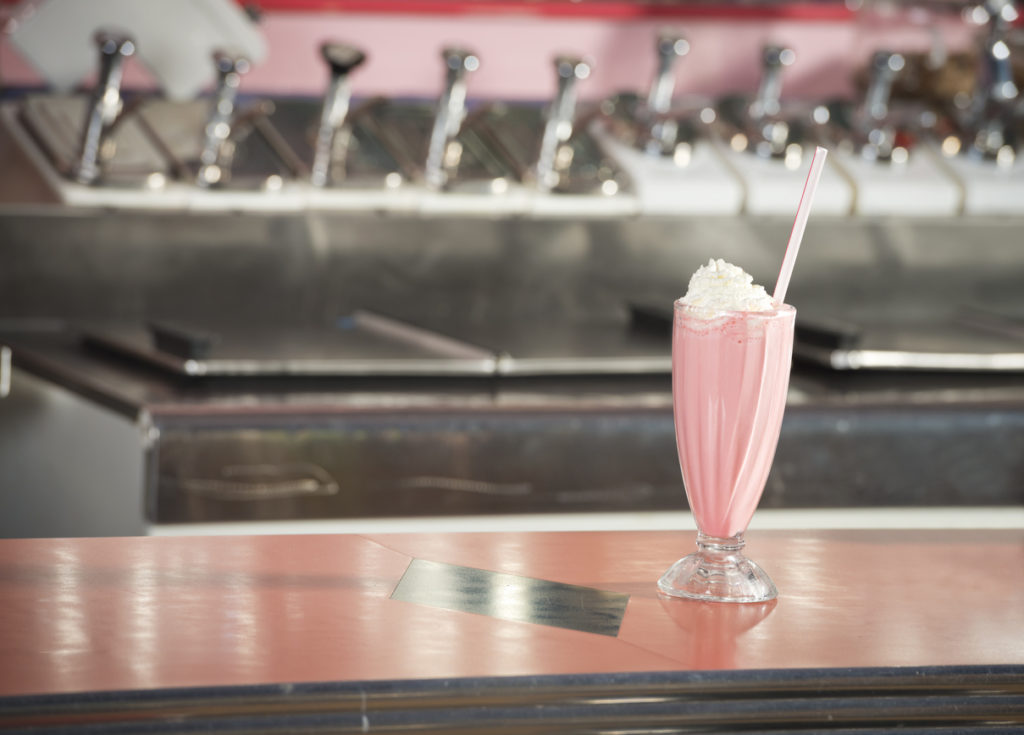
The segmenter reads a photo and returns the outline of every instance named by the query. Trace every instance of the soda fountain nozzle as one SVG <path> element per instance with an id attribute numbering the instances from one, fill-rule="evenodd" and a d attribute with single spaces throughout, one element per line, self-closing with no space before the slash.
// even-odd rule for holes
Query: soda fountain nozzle
<path id="1" fill-rule="evenodd" d="M 330 70 L 330 79 L 324 99 L 316 140 L 311 176 L 311 182 L 314 186 L 321 187 L 330 184 L 332 164 L 338 156 L 335 150 L 338 134 L 343 127 L 348 116 L 351 98 L 349 74 L 366 60 L 366 54 L 356 47 L 340 42 L 326 42 L 321 47 L 321 53 Z"/>
<path id="2" fill-rule="evenodd" d="M 428 187 L 438 189 L 447 183 L 452 165 L 449 165 L 449 147 L 460 131 L 466 112 L 466 74 L 479 68 L 479 59 L 473 52 L 460 48 L 446 48 L 441 52 L 445 67 L 445 86 L 439 101 L 429 141 L 426 161 L 424 169 L 424 177 Z"/>
<path id="3" fill-rule="evenodd" d="M 100 30 L 93 36 L 100 56 L 99 74 L 87 112 L 78 159 L 73 171 L 75 180 L 83 184 L 92 184 L 99 178 L 105 144 L 112 127 L 123 109 L 123 103 L 120 91 L 124 60 L 136 52 L 135 42 L 130 36 L 109 30 Z"/>
<path id="4" fill-rule="evenodd" d="M 556 160 L 560 146 L 572 137 L 576 102 L 576 85 L 578 81 L 586 79 L 592 73 L 590 64 L 579 58 L 567 56 L 558 56 L 554 62 L 557 79 L 557 92 L 547 111 L 547 118 L 543 132 L 535 171 L 537 187 L 543 191 L 551 190 L 557 183 Z"/>
<path id="5" fill-rule="evenodd" d="M 752 120 L 758 121 L 766 117 L 770 117 L 778 114 L 780 110 L 780 101 L 782 86 L 782 72 L 784 68 L 792 65 L 796 59 L 795 51 L 784 46 L 770 45 L 764 48 L 762 54 L 762 76 L 756 96 L 749 108 L 749 115 Z"/>
<path id="6" fill-rule="evenodd" d="M 224 173 L 221 168 L 221 159 L 223 147 L 231 133 L 236 99 L 242 76 L 250 70 L 250 62 L 246 57 L 221 50 L 216 50 L 212 57 L 217 73 L 217 85 L 212 107 L 204 131 L 204 142 L 200 155 L 197 185 L 204 187 L 216 184 L 222 180 Z"/>
<path id="7" fill-rule="evenodd" d="M 679 34 L 669 31 L 662 31 L 659 35 L 656 43 L 657 61 L 657 71 L 648 94 L 647 105 L 650 112 L 657 114 L 664 114 L 668 112 L 671 106 L 675 85 L 674 70 L 677 60 L 688 54 L 690 47 L 688 41 Z"/>

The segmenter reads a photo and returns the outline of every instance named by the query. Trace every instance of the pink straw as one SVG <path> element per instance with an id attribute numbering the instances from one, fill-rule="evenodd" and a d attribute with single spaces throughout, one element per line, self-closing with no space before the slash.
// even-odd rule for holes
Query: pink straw
<path id="1" fill-rule="evenodd" d="M 775 303 L 781 305 L 784 301 L 808 219 L 812 203 L 824 166 L 827 152 L 825 148 L 818 146 L 815 150 L 804 186 L 791 233 L 773 296 Z"/>

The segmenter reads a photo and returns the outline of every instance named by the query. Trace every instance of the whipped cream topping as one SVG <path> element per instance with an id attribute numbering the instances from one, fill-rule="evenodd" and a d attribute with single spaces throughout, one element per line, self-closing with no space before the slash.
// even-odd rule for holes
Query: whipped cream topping
<path id="1" fill-rule="evenodd" d="M 775 309 L 775 305 L 771 297 L 762 286 L 753 284 L 753 277 L 740 268 L 721 259 L 710 259 L 708 264 L 700 267 L 691 277 L 686 295 L 682 298 L 682 303 L 701 316 L 711 317 L 720 312 L 727 311 L 769 311 Z"/>

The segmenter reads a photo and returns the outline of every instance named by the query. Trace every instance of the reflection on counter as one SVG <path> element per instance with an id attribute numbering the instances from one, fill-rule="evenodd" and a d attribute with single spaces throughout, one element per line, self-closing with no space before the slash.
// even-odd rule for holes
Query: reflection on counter
<path id="1" fill-rule="evenodd" d="M 424 559 L 413 559 L 391 594 L 391 599 L 438 608 L 491 616 L 498 619 L 558 627 L 613 637 L 617 635 L 629 599 L 628 595 L 522 576 L 435 562 Z"/>

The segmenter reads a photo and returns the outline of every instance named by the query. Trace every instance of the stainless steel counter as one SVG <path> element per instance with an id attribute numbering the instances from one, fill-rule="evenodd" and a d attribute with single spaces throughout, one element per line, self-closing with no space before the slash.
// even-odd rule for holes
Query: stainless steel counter
<path id="1" fill-rule="evenodd" d="M 123 319 L 153 317 L 197 320 L 228 316 L 254 323 L 326 324 L 359 308 L 413 320 L 461 320 L 482 324 L 511 315 L 521 320 L 557 316 L 574 322 L 624 318 L 629 301 L 669 302 L 683 292 L 690 273 L 712 256 L 740 264 L 760 282 L 773 285 L 791 223 L 789 217 L 708 217 L 593 219 L 523 219 L 497 216 L 477 218 L 340 212 L 269 214 L 84 211 L 58 207 L 0 208 L 0 285 L 4 290 L 0 317 Z M 788 299 L 804 313 L 836 318 L 909 319 L 948 314 L 966 305 L 1021 314 L 1019 287 L 1024 267 L 1019 253 L 1024 220 L 1013 218 L 814 218 L 810 222 Z"/>
<path id="2" fill-rule="evenodd" d="M 163 370 L 82 346 L 74 333 L 7 335 L 16 366 L 125 416 L 140 428 L 140 442 L 124 449 L 142 456 L 146 521 L 151 524 L 547 513 L 667 511 L 681 508 L 682 495 L 675 452 L 668 375 L 321 378 L 201 378 L 170 375 Z M 840 508 L 1018 506 L 1024 502 L 1017 448 L 1024 444 L 1024 386 L 1017 374 L 971 374 L 839 373 L 798 362 L 776 461 L 762 503 L 763 508 Z"/>
<path id="3" fill-rule="evenodd" d="M 713 255 L 739 263 L 770 286 L 790 223 L 770 218 L 650 218 L 592 221 L 446 218 L 332 214 L 276 215 L 106 213 L 40 209 L 0 215 L 0 328 L 17 370 L 43 378 L 61 391 L 133 422 L 138 434 L 123 450 L 139 457 L 145 522 L 158 523 L 679 509 L 681 490 L 672 433 L 667 331 L 632 331 L 630 304 L 671 304 L 695 266 Z M 835 369 L 798 353 L 783 433 L 762 508 L 1020 506 L 1023 502 L 1024 382 L 1019 371 Z M 817 324 L 860 324 L 867 341 L 871 324 L 905 325 L 920 345 L 924 329 L 941 353 L 984 341 L 991 354 L 1019 351 L 1013 319 L 1024 310 L 1018 220 L 818 220 L 811 223 L 788 299 Z M 80 340 L 96 322 L 140 325 L 162 319 L 206 329 L 226 322 L 263 335 L 327 334 L 360 310 L 383 314 L 469 349 L 489 368 L 461 375 L 355 372 L 344 374 L 191 376 Z M 567 369 L 506 369 L 518 358 L 566 357 L 582 360 Z M 1012 327 L 977 331 L 963 315 L 996 314 Z M 647 362 L 630 362 L 622 335 L 637 337 Z"/>

